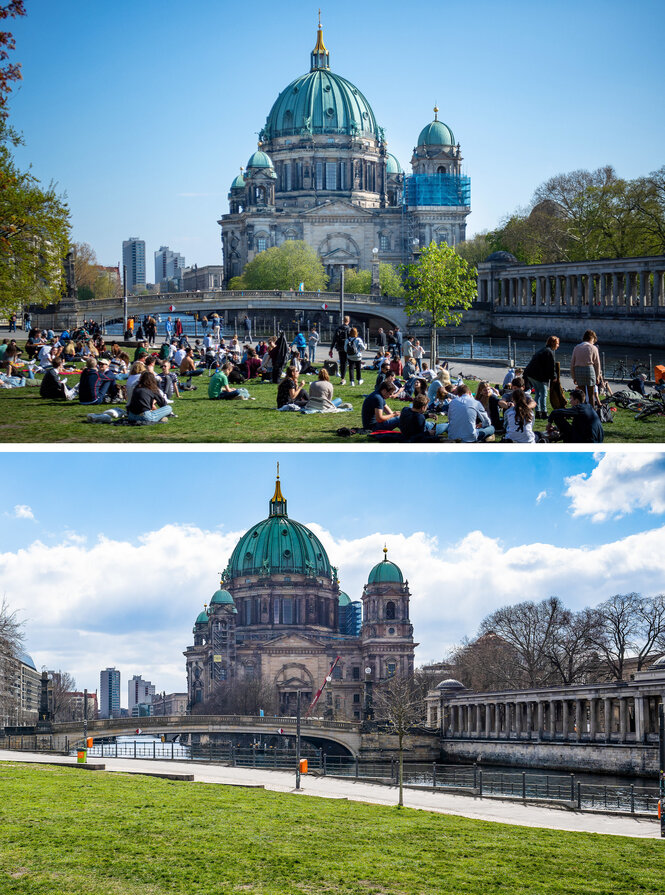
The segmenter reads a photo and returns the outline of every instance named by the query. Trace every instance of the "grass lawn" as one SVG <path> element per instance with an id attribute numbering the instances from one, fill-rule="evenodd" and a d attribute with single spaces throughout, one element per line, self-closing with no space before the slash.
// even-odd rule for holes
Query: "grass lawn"
<path id="1" fill-rule="evenodd" d="M 0 769 L 3 798 L 0 808 L 0 892 L 24 895 L 135 895 L 139 893 L 205 895 L 248 892 L 263 895 L 321 895 L 440 895 L 466 893 L 572 893 L 606 895 L 662 893 L 665 862 L 662 841 L 532 829 L 351 802 L 97 772 L 2 763 Z"/>
<path id="2" fill-rule="evenodd" d="M 41 398 L 36 386 L 9 390 L 0 388 L 0 442 L 32 443 L 39 442 L 59 443 L 84 442 L 111 443 L 170 443 L 191 442 L 242 443 L 253 442 L 367 444 L 369 439 L 361 435 L 344 438 L 336 436 L 338 427 L 360 428 L 362 397 L 374 388 L 376 372 L 367 371 L 363 387 L 339 386 L 337 377 L 333 378 L 336 396 L 353 405 L 353 411 L 335 414 L 314 414 L 282 413 L 276 410 L 276 385 L 255 380 L 246 384 L 255 401 L 212 402 L 207 398 L 208 378 L 206 374 L 194 380 L 198 390 L 184 393 L 175 401 L 174 410 L 178 418 L 153 426 L 119 426 L 87 423 L 86 417 L 89 412 L 100 412 L 104 407 L 83 407 L 76 403 L 55 402 Z M 665 417 L 654 417 L 645 421 L 635 421 L 633 412 L 620 409 L 614 414 L 614 422 L 605 426 L 606 442 L 640 443 L 665 441 Z M 305 388 L 316 377 L 301 377 Z M 545 421 L 535 423 L 536 430 L 545 430 Z M 401 402 L 391 402 L 394 410 L 404 406 Z M 474 392 L 478 383 L 469 382 Z"/>

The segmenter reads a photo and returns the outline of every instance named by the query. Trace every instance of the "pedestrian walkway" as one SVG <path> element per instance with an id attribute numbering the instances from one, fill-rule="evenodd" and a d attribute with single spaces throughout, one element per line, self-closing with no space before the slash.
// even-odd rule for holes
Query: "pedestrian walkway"
<path id="1" fill-rule="evenodd" d="M 640 838 L 660 838 L 659 823 L 655 820 L 563 810 L 492 799 L 483 799 L 449 793 L 404 789 L 404 803 L 406 807 L 465 817 L 470 819 L 572 832 L 586 832 Z M 193 774 L 195 782 L 240 786 L 261 786 L 270 791 L 395 806 L 398 796 L 396 788 L 347 779 L 302 775 L 300 793 L 295 792 L 295 773 L 182 762 L 102 758 L 106 771 L 143 774 Z M 73 757 L 0 750 L 0 761 L 33 762 L 71 765 L 76 763 Z"/>

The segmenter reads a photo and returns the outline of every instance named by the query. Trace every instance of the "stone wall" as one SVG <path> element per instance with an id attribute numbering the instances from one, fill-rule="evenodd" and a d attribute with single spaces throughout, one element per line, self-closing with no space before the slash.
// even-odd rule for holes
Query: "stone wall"
<path id="1" fill-rule="evenodd" d="M 505 313 L 496 310 L 491 315 L 491 335 L 502 336 L 525 337 L 531 339 L 544 339 L 555 333 L 564 341 L 580 342 L 585 329 L 592 329 L 598 334 L 600 344 L 632 345 L 638 347 L 661 347 L 665 341 L 665 320 L 632 316 L 628 318 L 624 315 L 605 316 L 570 314 L 535 313 L 531 312 L 523 314 Z"/>
<path id="2" fill-rule="evenodd" d="M 658 778 L 658 751 L 656 747 L 619 744 L 583 744 L 560 742 L 551 743 L 541 742 L 461 741 L 445 740 L 442 749 L 442 761 L 452 763 L 470 763 L 477 762 L 489 765 L 503 765 L 524 768 L 550 769 L 554 771 L 598 773 Z"/>

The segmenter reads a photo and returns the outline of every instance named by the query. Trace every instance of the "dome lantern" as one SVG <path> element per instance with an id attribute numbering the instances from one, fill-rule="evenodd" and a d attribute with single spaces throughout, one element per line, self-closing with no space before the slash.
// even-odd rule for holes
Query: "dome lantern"
<path id="1" fill-rule="evenodd" d="M 277 464 L 277 475 L 274 495 L 273 496 L 269 503 L 269 517 L 278 516 L 288 516 L 286 499 L 282 496 L 279 473 L 279 461 Z"/>
<path id="2" fill-rule="evenodd" d="M 368 578 L 368 585 L 389 583 L 404 584 L 404 579 L 401 571 L 397 565 L 387 559 L 388 552 L 387 545 L 383 547 L 384 556 L 383 560 L 375 566 L 371 571 Z"/>
<path id="3" fill-rule="evenodd" d="M 310 71 L 313 71 L 322 69 L 329 70 L 329 52 L 325 46 L 323 39 L 320 17 L 320 9 L 319 11 L 319 21 L 317 35 L 317 42 L 315 47 L 311 54 L 311 67 Z"/>

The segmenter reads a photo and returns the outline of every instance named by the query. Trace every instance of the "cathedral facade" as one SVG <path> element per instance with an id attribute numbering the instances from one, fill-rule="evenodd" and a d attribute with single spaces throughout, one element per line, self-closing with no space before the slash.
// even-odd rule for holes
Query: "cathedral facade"
<path id="1" fill-rule="evenodd" d="M 189 711 L 208 701 L 219 689 L 248 681 L 260 681 L 272 694 L 281 714 L 294 715 L 298 690 L 304 707 L 309 705 L 335 664 L 330 680 L 315 714 L 335 720 L 363 720 L 367 687 L 391 676 L 413 674 L 415 644 L 409 614 L 410 591 L 400 569 L 386 556 L 371 569 L 360 600 L 354 602 L 341 590 L 337 569 L 331 565 L 325 549 L 313 532 L 289 517 L 278 477 L 267 517 L 250 528 L 238 542 L 223 573 L 220 586 L 198 616 L 193 629 L 194 643 L 185 650 Z"/>
<path id="2" fill-rule="evenodd" d="M 320 23 L 309 72 L 294 80 L 278 96 L 259 135 L 258 148 L 232 183 L 228 198 L 230 210 L 221 220 L 225 283 L 242 272 L 246 264 L 260 252 L 289 240 L 302 240 L 317 251 L 332 282 L 338 279 L 340 268 L 369 269 L 374 260 L 396 264 L 413 261 L 419 246 L 445 242 L 453 246 L 466 238 L 466 218 L 470 212 L 470 179 L 462 174 L 462 154 L 450 128 L 439 119 L 436 106 L 434 120 L 421 130 L 411 161 L 412 175 L 405 175 L 397 158 L 389 152 L 385 131 L 378 124 L 370 104 L 357 87 L 332 71 Z"/>

